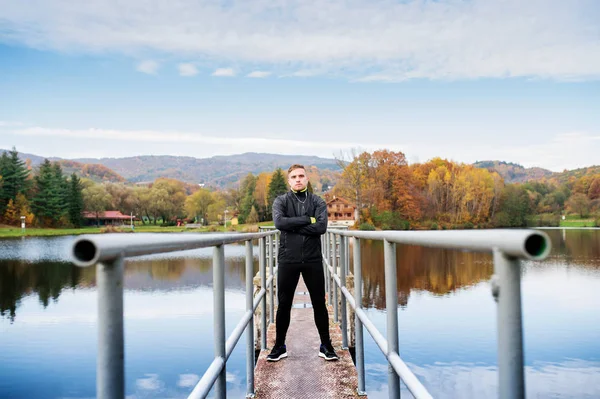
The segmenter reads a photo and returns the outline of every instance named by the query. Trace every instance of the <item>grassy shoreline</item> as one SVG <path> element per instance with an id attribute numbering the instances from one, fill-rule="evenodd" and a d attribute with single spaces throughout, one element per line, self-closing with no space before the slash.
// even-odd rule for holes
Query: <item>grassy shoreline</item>
<path id="1" fill-rule="evenodd" d="M 109 231 L 104 227 L 86 227 L 77 229 L 75 228 L 27 228 L 24 233 L 20 228 L 9 226 L 0 226 L 0 238 L 23 237 L 65 236 L 70 235 L 95 234 L 101 234 L 109 232 L 136 233 L 162 233 L 185 232 L 210 232 L 257 231 L 257 225 L 249 225 L 228 226 L 225 230 L 223 226 L 207 226 L 199 228 L 190 228 L 173 226 L 165 227 L 150 225 L 145 225 L 135 226 L 133 232 L 129 226 L 116 228 L 115 230 Z M 274 222 L 263 222 L 258 225 L 272 225 Z"/>
<path id="2" fill-rule="evenodd" d="M 86 227 L 77 229 L 73 228 L 27 228 L 23 234 L 21 228 L 10 226 L 0 225 L 0 238 L 23 237 L 65 236 L 67 235 L 100 234 L 110 232 L 115 232 L 132 233 L 132 230 L 127 226 L 120 227 L 113 231 L 109 231 L 104 227 Z M 199 228 L 190 228 L 173 226 L 163 227 L 156 225 L 143 225 L 135 226 L 133 233 L 163 233 L 184 232 L 206 233 L 207 232 L 236 232 L 257 231 L 257 226 L 273 226 L 273 221 L 268 221 L 255 224 L 250 224 L 229 226 L 225 230 L 223 226 L 207 226 Z M 571 216 L 564 220 L 560 220 L 558 228 L 563 227 L 594 227 L 594 219 L 580 219 Z"/>

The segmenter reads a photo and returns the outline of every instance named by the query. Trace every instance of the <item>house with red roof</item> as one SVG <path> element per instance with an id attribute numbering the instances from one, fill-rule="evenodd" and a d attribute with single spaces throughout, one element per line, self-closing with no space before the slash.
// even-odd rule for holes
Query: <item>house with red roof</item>
<path id="1" fill-rule="evenodd" d="M 84 225 L 92 226 L 93 225 L 98 225 L 103 226 L 110 225 L 117 226 L 126 225 L 130 225 L 132 221 L 137 220 L 135 216 L 127 215 L 123 214 L 119 211 L 113 210 L 109 210 L 102 212 L 91 212 L 87 211 L 83 212 Z"/>

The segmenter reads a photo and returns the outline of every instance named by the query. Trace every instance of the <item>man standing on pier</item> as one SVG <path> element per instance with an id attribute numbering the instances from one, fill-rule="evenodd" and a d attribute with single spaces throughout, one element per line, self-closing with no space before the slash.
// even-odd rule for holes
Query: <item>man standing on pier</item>
<path id="1" fill-rule="evenodd" d="M 327 208 L 324 200 L 308 191 L 308 178 L 304 165 L 294 164 L 288 170 L 288 182 L 292 190 L 275 198 L 273 206 L 273 218 L 275 226 L 281 232 L 280 243 L 278 250 L 278 269 L 277 282 L 278 306 L 276 317 L 276 340 L 271 352 L 267 357 L 267 361 L 277 361 L 287 356 L 285 339 L 290 322 L 290 315 L 296 288 L 301 274 L 308 289 L 314 312 L 314 317 L 321 341 L 319 356 L 327 360 L 339 360 L 331 343 L 329 332 L 329 317 L 325 302 L 325 292 L 322 251 L 320 237 L 327 231 Z"/>

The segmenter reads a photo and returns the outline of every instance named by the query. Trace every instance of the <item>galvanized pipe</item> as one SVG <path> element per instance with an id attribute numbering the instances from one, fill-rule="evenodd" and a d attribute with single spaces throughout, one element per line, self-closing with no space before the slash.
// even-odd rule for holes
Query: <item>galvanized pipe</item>
<path id="1" fill-rule="evenodd" d="M 249 325 L 250 321 L 253 320 L 253 310 L 246 310 L 240 320 L 232 332 L 227 339 L 225 345 L 225 359 L 228 360 L 236 345 L 246 329 Z"/>
<path id="2" fill-rule="evenodd" d="M 496 250 L 493 255 L 495 276 L 494 281 L 496 285 L 495 290 L 497 301 L 498 359 L 499 383 L 499 399 L 520 399 L 525 397 L 524 367 L 523 350 L 522 324 L 520 266 L 519 260 L 505 255 L 500 250 Z"/>
<path id="3" fill-rule="evenodd" d="M 213 284 L 214 306 L 214 338 L 215 358 L 226 358 L 225 323 L 225 295 L 224 278 L 225 274 L 224 257 L 224 245 L 217 245 L 213 251 Z M 220 398 L 226 398 L 226 362 L 223 366 L 215 383 L 215 397 Z"/>
<path id="4" fill-rule="evenodd" d="M 351 293 L 346 288 L 342 288 L 342 292 L 346 297 L 351 307 L 355 310 L 357 318 L 359 318 L 383 354 L 384 353 L 387 357 L 388 349 L 388 343 L 385 338 L 369 318 L 367 314 L 363 309 L 356 306 L 356 303 Z M 428 396 L 421 396 L 422 392 L 427 392 L 426 388 L 425 388 L 411 371 L 406 367 L 398 367 L 400 364 L 390 362 L 392 367 L 403 381 L 410 381 L 410 387 L 407 383 L 408 390 L 417 398 L 428 398 Z"/>
<path id="5" fill-rule="evenodd" d="M 261 286 L 266 290 L 267 288 L 266 269 L 265 260 L 265 238 L 259 238 L 259 269 L 261 282 Z M 261 330 L 261 349 L 266 351 L 267 343 L 266 335 L 267 333 L 267 321 L 266 312 L 267 314 L 266 297 L 261 304 Z"/>
<path id="6" fill-rule="evenodd" d="M 342 349 L 348 349 L 347 319 L 346 299 L 344 295 L 341 295 L 341 321 L 342 343 Z M 342 289 L 346 287 L 346 247 L 345 243 L 346 241 L 346 237 L 340 236 L 340 276 L 341 284 L 340 288 Z"/>
<path id="7" fill-rule="evenodd" d="M 398 353 L 398 317 L 397 310 L 398 306 L 397 291 L 396 249 L 396 244 L 385 240 L 384 241 L 385 286 L 386 294 L 387 330 L 388 354 L 387 352 L 388 361 L 390 353 Z M 400 383 L 399 378 L 392 365 L 388 363 L 388 378 L 389 398 L 396 399 L 400 398 Z"/>
<path id="8" fill-rule="evenodd" d="M 398 353 L 394 352 L 389 354 L 388 360 L 394 369 L 397 374 L 403 376 L 402 380 L 405 384 L 414 397 L 418 399 L 432 399 L 432 397 L 426 389 L 420 382 L 416 377 L 410 370 L 406 364 L 402 361 Z"/>
<path id="9" fill-rule="evenodd" d="M 270 307 L 269 318 L 270 324 L 274 323 L 274 281 L 272 278 L 269 284 L 270 300 Z M 269 249 L 268 253 L 269 267 L 269 272 L 270 276 L 274 276 L 274 260 L 272 256 L 273 253 L 272 236 L 266 237 Z"/>
<path id="10" fill-rule="evenodd" d="M 332 256 L 333 262 L 332 264 L 333 268 L 333 274 L 334 278 L 338 276 L 337 271 L 338 264 L 337 253 L 338 248 L 337 247 L 337 238 L 334 233 L 333 238 L 333 258 Z M 338 305 L 338 285 L 333 283 L 333 294 L 334 316 L 334 321 L 339 324 Z"/>
<path id="11" fill-rule="evenodd" d="M 332 255 L 333 257 L 332 243 L 333 233 L 328 232 L 328 267 L 327 268 L 328 272 L 327 276 L 328 288 L 328 304 L 332 306 L 333 296 L 333 286 L 336 284 L 333 284 L 333 278 L 332 273 L 329 267 L 329 265 L 332 265 Z"/>
<path id="12" fill-rule="evenodd" d="M 485 230 L 427 231 L 357 231 L 331 230 L 337 234 L 352 237 L 376 240 L 385 240 L 396 243 L 453 249 L 487 252 L 491 253 L 496 249 L 508 256 L 532 260 L 543 260 L 550 252 L 551 246 L 549 237 L 545 232 L 527 229 L 518 230 L 506 229 L 491 229 Z"/>
<path id="13" fill-rule="evenodd" d="M 98 338 L 97 379 L 96 389 L 98 398 L 117 399 L 125 398 L 124 349 L 123 294 L 123 279 L 124 259 L 120 257 L 110 262 L 99 263 L 96 270 L 98 301 Z"/>
<path id="14" fill-rule="evenodd" d="M 265 237 L 277 233 L 274 231 L 259 233 L 249 233 L 225 234 L 221 233 L 195 234 L 191 233 L 166 235 L 162 233 L 124 234 L 117 234 L 83 235 L 75 239 L 72 246 L 72 260 L 75 265 L 83 267 L 92 266 L 99 262 L 110 262 L 120 257 L 129 257 L 210 247 Z"/>
<path id="15" fill-rule="evenodd" d="M 252 239 L 245 242 L 245 258 L 246 288 L 246 312 L 250 314 L 249 322 L 245 325 L 246 335 L 246 365 L 247 381 L 246 398 L 252 398 L 255 396 L 254 387 L 254 360 L 255 356 L 254 345 L 254 309 L 253 296 L 254 292 L 253 277 L 253 250 Z"/>
<path id="16" fill-rule="evenodd" d="M 363 325 L 358 315 L 355 318 L 355 352 L 358 380 L 358 385 L 357 392 L 359 396 L 366 396 L 365 380 L 364 357 Z M 362 269 L 361 256 L 360 239 L 354 237 L 353 248 L 353 257 L 354 283 L 355 311 L 362 308 Z"/>
<path id="17" fill-rule="evenodd" d="M 225 359 L 220 357 L 214 359 L 208 369 L 194 388 L 188 397 L 188 399 L 203 399 L 207 397 L 215 382 L 220 374 L 221 370 L 225 369 Z"/>

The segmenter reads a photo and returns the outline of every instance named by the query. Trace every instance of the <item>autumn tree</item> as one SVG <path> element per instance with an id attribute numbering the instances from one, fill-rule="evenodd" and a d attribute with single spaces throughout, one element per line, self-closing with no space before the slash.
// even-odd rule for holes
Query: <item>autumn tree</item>
<path id="1" fill-rule="evenodd" d="M 360 224 L 361 221 L 361 210 L 365 204 L 363 198 L 364 192 L 368 186 L 368 177 L 369 163 L 371 155 L 367 152 L 363 152 L 359 154 L 357 150 L 353 149 L 348 154 L 341 153 L 336 159 L 336 163 L 342 170 L 342 174 L 340 180 L 336 186 L 336 195 L 345 197 L 355 202 L 357 215 L 356 218 Z"/>
<path id="2" fill-rule="evenodd" d="M 566 203 L 567 210 L 573 213 L 579 214 L 581 218 L 588 217 L 590 209 L 590 201 L 586 195 L 582 193 L 574 193 L 569 199 Z"/>
<path id="3" fill-rule="evenodd" d="M 250 213 L 246 220 L 246 223 L 251 223 L 251 224 L 259 222 L 258 213 L 255 206 L 252 206 Z"/>
<path id="4" fill-rule="evenodd" d="M 82 191 L 82 195 L 85 208 L 86 211 L 91 212 L 95 215 L 96 219 L 97 226 L 100 226 L 99 218 L 107 209 L 111 204 L 112 198 L 106 189 L 104 185 L 100 184 L 96 184 L 85 188 Z"/>
<path id="5" fill-rule="evenodd" d="M 271 180 L 271 174 L 265 172 L 258 174 L 256 181 L 254 192 L 254 206 L 258 214 L 259 221 L 263 221 L 267 219 L 269 212 L 268 188 Z"/>
<path id="6" fill-rule="evenodd" d="M 221 222 L 221 221 L 225 222 L 225 209 L 227 208 L 225 199 L 221 192 L 216 191 L 211 193 L 212 194 L 213 202 L 209 205 L 207 213 L 209 220 L 213 220 Z"/>
<path id="7" fill-rule="evenodd" d="M 205 188 L 202 188 L 193 194 L 187 197 L 185 203 L 185 208 L 188 218 L 194 218 L 198 221 L 202 220 L 203 224 L 208 224 L 208 215 L 210 206 L 215 203 L 215 198 L 209 190 Z"/>
<path id="8" fill-rule="evenodd" d="M 588 190 L 588 197 L 591 201 L 592 200 L 600 199 L 600 176 L 598 176 L 592 181 Z"/>
<path id="9" fill-rule="evenodd" d="M 122 183 L 106 183 L 105 187 L 107 191 L 111 196 L 112 200 L 111 207 L 113 210 L 117 210 L 125 214 L 130 214 L 136 211 L 138 207 L 138 198 L 135 194 L 134 188 L 126 185 Z"/>
<path id="10" fill-rule="evenodd" d="M 241 224 L 245 223 L 253 207 L 256 207 L 256 201 L 254 197 L 254 193 L 256 186 L 257 177 L 250 173 L 243 179 L 240 189 L 243 194 L 243 198 L 240 206 L 238 219 Z"/>
<path id="11" fill-rule="evenodd" d="M 170 220 L 176 217 L 184 215 L 184 207 L 186 199 L 184 183 L 174 179 L 160 178 L 155 181 L 150 190 L 152 202 L 150 208 L 153 214 L 155 222 L 159 215 L 162 219 L 163 223 L 169 223 Z"/>

